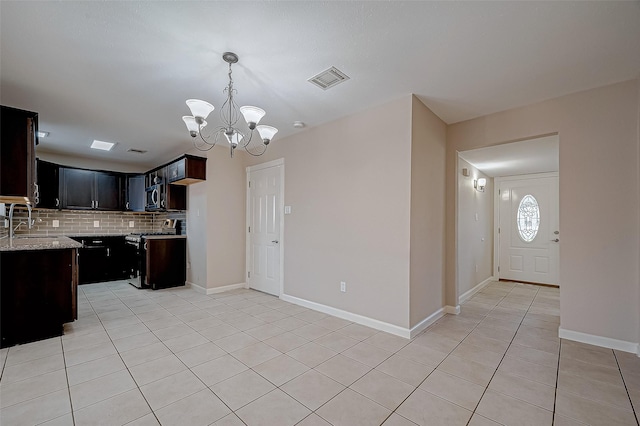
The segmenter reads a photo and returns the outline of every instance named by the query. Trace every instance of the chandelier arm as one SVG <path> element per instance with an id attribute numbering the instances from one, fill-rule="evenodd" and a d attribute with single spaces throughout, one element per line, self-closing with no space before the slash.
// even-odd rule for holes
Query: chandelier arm
<path id="1" fill-rule="evenodd" d="M 247 141 L 243 143 L 243 148 L 246 150 L 249 144 L 251 143 L 253 134 L 254 132 L 252 129 L 249 134 L 248 140 Z M 244 137 L 244 134 L 243 135 Z"/>
<path id="2" fill-rule="evenodd" d="M 246 145 L 244 148 L 246 152 L 255 157 L 263 155 L 266 151 L 267 147 L 267 145 L 263 145 L 263 148 L 261 152 L 259 153 L 253 153 Z"/>

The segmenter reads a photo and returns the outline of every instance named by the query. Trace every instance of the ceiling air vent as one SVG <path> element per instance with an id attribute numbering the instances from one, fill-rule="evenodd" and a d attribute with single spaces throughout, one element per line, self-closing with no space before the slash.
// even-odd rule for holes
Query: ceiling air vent
<path id="1" fill-rule="evenodd" d="M 147 150 L 135 149 L 136 148 L 131 148 L 126 151 L 138 154 L 143 154 L 147 153 Z"/>
<path id="2" fill-rule="evenodd" d="M 326 90 L 340 83 L 349 79 L 350 77 L 336 68 L 332 67 L 307 80 L 308 81 L 324 90 Z"/>

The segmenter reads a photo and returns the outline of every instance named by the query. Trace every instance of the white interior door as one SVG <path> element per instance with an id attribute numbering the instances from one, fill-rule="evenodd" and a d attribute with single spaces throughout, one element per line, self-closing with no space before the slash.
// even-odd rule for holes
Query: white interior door
<path id="1" fill-rule="evenodd" d="M 499 179 L 499 226 L 498 231 L 499 251 L 498 274 L 499 278 L 525 282 L 559 285 L 559 213 L 558 174 L 545 174 L 544 177 L 529 176 L 516 178 Z"/>
<path id="2" fill-rule="evenodd" d="M 280 295 L 281 283 L 281 232 L 282 170 L 284 166 L 280 164 L 271 167 L 261 168 L 248 168 L 248 179 L 249 183 L 248 194 L 248 252 L 247 270 L 248 287 L 278 296 Z"/>

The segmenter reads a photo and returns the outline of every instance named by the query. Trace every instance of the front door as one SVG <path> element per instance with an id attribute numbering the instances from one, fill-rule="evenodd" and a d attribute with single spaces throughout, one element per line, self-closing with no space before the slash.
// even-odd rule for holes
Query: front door
<path id="1" fill-rule="evenodd" d="M 249 287 L 261 291 L 278 296 L 280 295 L 281 281 L 281 251 L 280 247 L 281 223 L 281 180 L 283 163 L 269 167 L 263 168 L 256 166 L 248 168 L 248 178 L 249 182 L 248 197 L 248 248 L 247 277 Z"/>
<path id="2" fill-rule="evenodd" d="M 532 175 L 498 179 L 499 201 L 499 226 L 498 231 L 499 251 L 498 278 L 524 282 L 559 285 L 559 213 L 558 180 L 557 174 L 544 174 L 543 177 Z"/>

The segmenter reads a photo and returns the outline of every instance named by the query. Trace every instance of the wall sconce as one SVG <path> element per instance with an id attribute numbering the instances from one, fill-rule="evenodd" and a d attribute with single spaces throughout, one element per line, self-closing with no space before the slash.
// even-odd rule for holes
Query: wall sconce
<path id="1" fill-rule="evenodd" d="M 485 190 L 486 184 L 486 179 L 484 178 L 480 178 L 476 180 L 474 180 L 474 187 L 477 191 L 482 192 L 486 191 Z"/>

